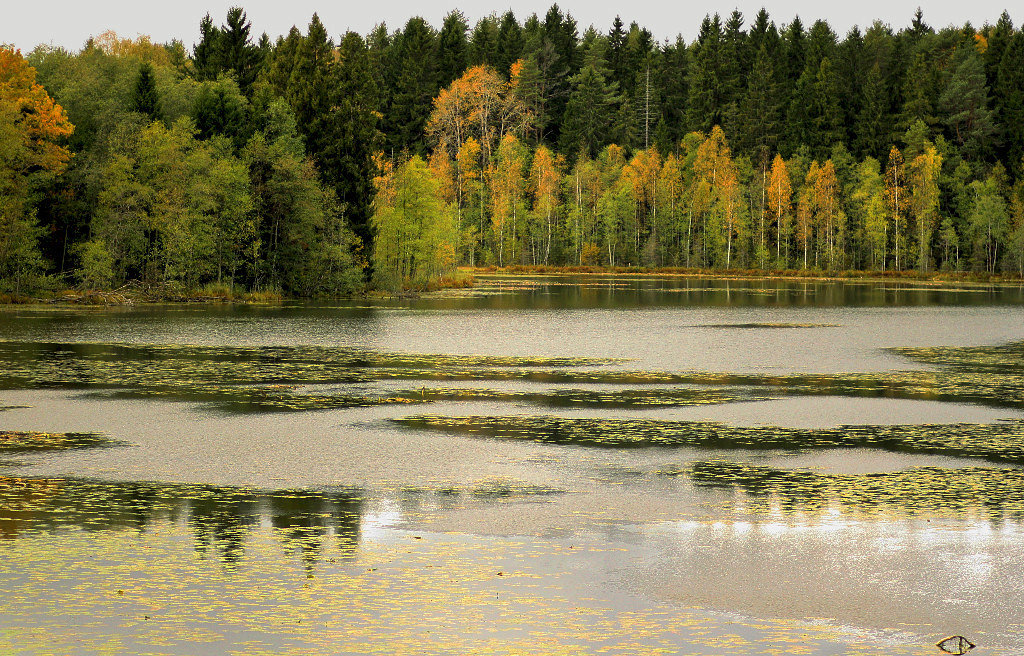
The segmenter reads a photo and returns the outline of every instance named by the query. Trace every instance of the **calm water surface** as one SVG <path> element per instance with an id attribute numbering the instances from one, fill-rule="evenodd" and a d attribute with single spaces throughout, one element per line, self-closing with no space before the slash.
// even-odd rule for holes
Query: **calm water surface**
<path id="1" fill-rule="evenodd" d="M 939 653 L 933 643 L 948 634 L 966 634 L 987 654 L 1024 652 L 1024 310 L 1024 291 L 1017 287 L 937 287 L 899 282 L 792 282 L 628 277 L 493 277 L 481 277 L 477 289 L 418 299 L 273 307 L 11 308 L 0 313 L 0 431 L 103 434 L 112 444 L 67 437 L 61 448 L 27 448 L 24 436 L 0 440 L 0 653 L 559 654 Z"/>

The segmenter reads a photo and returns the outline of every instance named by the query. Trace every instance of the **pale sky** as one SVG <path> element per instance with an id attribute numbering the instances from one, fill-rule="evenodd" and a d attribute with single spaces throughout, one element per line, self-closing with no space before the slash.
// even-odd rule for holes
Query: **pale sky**
<path id="1" fill-rule="evenodd" d="M 157 43 L 179 37 L 189 48 L 198 38 L 198 22 L 208 11 L 218 25 L 223 23 L 227 9 L 235 4 L 245 7 L 256 36 L 265 31 L 273 38 L 286 32 L 294 24 L 304 29 L 313 13 L 317 12 L 333 39 L 349 29 L 365 34 L 383 20 L 392 31 L 414 15 L 421 15 L 438 28 L 444 15 L 453 8 L 460 8 L 472 24 L 480 17 L 512 8 L 520 21 L 535 11 L 542 17 L 551 3 L 547 0 L 523 0 L 512 5 L 495 2 L 465 1 L 454 5 L 451 0 L 392 1 L 380 3 L 345 0 L 232 1 L 222 0 L 184 0 L 157 2 L 150 0 L 51 0 L 39 3 L 19 0 L 0 0 L 0 43 L 11 44 L 27 51 L 42 43 L 78 50 L 90 36 L 111 29 L 128 38 L 147 33 Z M 971 2 L 923 2 L 919 0 L 869 0 L 838 3 L 804 0 L 755 1 L 713 5 L 682 0 L 636 0 L 626 3 L 607 0 L 562 0 L 558 5 L 575 17 L 582 31 L 591 24 L 607 32 L 615 15 L 620 14 L 626 26 L 634 20 L 651 30 L 659 40 L 681 33 L 688 42 L 693 39 L 703 15 L 717 11 L 725 16 L 737 7 L 749 22 L 763 5 L 777 24 L 787 23 L 798 14 L 808 27 L 815 19 L 826 18 L 841 37 L 855 23 L 863 28 L 877 18 L 897 28 L 908 25 L 916 7 L 922 6 L 926 22 L 937 28 L 952 24 L 995 22 L 1003 9 L 1009 9 L 1016 26 L 1024 17 L 1020 4 L 1006 0 L 975 0 Z"/>

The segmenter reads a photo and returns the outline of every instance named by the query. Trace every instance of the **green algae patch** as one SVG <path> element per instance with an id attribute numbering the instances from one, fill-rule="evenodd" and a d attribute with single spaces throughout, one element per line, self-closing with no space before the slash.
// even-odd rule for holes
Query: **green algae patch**
<path id="1" fill-rule="evenodd" d="M 666 447 L 695 447 L 729 450 L 802 450 L 863 447 L 896 452 L 936 454 L 1024 465 L 1024 421 L 1010 421 L 991 424 L 952 424 L 948 425 L 914 424 L 886 426 L 854 425 L 823 429 L 803 429 L 772 426 L 732 426 L 715 422 L 685 422 L 637 419 L 568 418 L 553 416 L 464 416 L 419 415 L 391 420 L 409 428 L 483 437 L 526 440 L 534 442 L 612 448 Z"/>
<path id="2" fill-rule="evenodd" d="M 1019 517 L 1024 516 L 1024 469 L 972 467 L 953 469 L 938 467 L 919 467 L 901 471 L 865 474 L 829 474 L 800 470 L 786 470 L 716 459 L 693 463 L 689 467 L 662 472 L 671 475 L 685 472 L 698 486 L 742 490 L 756 511 L 766 511 L 770 505 L 785 510 L 813 511 L 833 508 L 865 512 L 893 510 L 906 514 L 961 515 L 965 512 L 980 510 L 994 517 L 1010 514 Z"/>
<path id="3" fill-rule="evenodd" d="M 54 451 L 118 446 L 124 443 L 101 434 L 89 433 L 55 433 L 28 431 L 0 431 L 0 451 Z"/>

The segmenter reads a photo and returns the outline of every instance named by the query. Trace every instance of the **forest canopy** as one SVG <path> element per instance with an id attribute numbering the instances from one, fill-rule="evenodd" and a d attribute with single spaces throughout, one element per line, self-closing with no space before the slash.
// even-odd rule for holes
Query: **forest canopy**
<path id="1" fill-rule="evenodd" d="M 232 8 L 221 23 L 203 16 L 192 46 L 103 33 L 76 52 L 41 45 L 28 54 L 0 46 L 0 292 L 16 294 L 68 286 L 115 288 L 132 281 L 196 288 L 213 285 L 302 296 L 353 294 L 370 285 L 390 289 L 425 286 L 458 266 L 523 264 L 763 269 L 966 271 L 1024 275 L 1024 36 L 1005 12 L 992 23 L 933 28 L 920 10 L 899 29 L 877 21 L 839 36 L 825 20 L 776 23 L 764 9 L 749 19 L 738 12 L 704 17 L 694 40 L 656 41 L 648 29 L 616 19 L 609 28 L 582 27 L 554 4 L 544 15 L 493 14 L 470 25 L 461 11 L 451 11 L 437 27 L 416 16 L 394 30 L 382 23 L 365 36 L 350 31 L 334 39 L 318 17 L 282 36 L 254 35 L 244 9 Z"/>

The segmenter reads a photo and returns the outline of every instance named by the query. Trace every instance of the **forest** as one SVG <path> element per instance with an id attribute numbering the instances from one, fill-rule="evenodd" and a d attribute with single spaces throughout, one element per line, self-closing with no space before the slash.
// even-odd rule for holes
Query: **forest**
<path id="1" fill-rule="evenodd" d="M 438 28 L 416 16 L 394 31 L 382 23 L 365 36 L 350 31 L 334 39 L 318 18 L 275 39 L 254 33 L 244 9 L 231 8 L 221 24 L 205 15 L 191 46 L 106 33 L 90 38 L 78 52 L 43 45 L 26 54 L 0 46 L 0 293 L 17 296 L 69 287 L 111 289 L 133 282 L 196 289 L 262 290 L 295 297 L 340 296 L 376 289 L 425 288 L 463 266 L 594 266 L 778 271 L 971 272 L 983 275 L 1024 276 L 1024 35 L 1005 12 L 993 23 L 932 28 L 920 10 L 899 30 L 879 21 L 839 36 L 826 21 L 775 23 L 764 9 L 748 21 L 740 12 L 705 17 L 693 40 L 657 41 L 649 29 L 617 20 L 606 30 L 582 27 L 554 4 L 543 16 L 490 15 L 470 25 L 462 12 L 451 11 Z"/>

